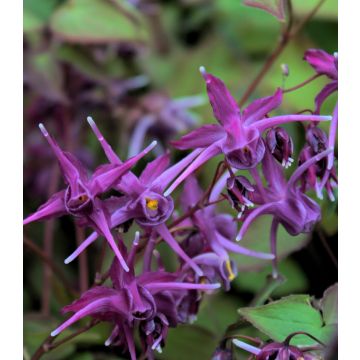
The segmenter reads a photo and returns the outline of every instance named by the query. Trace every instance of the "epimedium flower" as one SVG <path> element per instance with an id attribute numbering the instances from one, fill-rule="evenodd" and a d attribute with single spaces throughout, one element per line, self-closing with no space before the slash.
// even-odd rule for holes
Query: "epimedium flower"
<path id="1" fill-rule="evenodd" d="M 310 49 L 305 52 L 304 59 L 306 61 L 313 67 L 317 74 L 326 76 L 331 80 L 320 92 L 315 99 L 315 113 L 320 113 L 320 110 L 323 103 L 331 94 L 338 90 L 338 56 L 337 52 L 332 55 L 320 49 Z"/>
<path id="2" fill-rule="evenodd" d="M 148 164 L 139 177 L 130 172 L 123 176 L 121 180 L 112 187 L 121 192 L 125 196 L 115 199 L 110 199 L 113 204 L 108 203 L 115 209 L 111 212 L 110 223 L 112 229 L 131 219 L 134 219 L 140 226 L 149 231 L 153 231 L 163 238 L 176 253 L 181 258 L 186 262 L 200 275 L 202 274 L 201 270 L 181 248 L 170 232 L 165 223 L 172 213 L 174 208 L 173 199 L 169 196 L 164 196 L 163 192 L 170 182 L 197 156 L 200 151 L 197 151 L 190 154 L 179 162 L 168 168 L 170 157 L 168 153 L 161 156 Z M 111 164 L 119 166 L 122 162 L 106 141 L 93 120 L 88 117 L 88 121 L 97 137 L 107 157 Z M 80 245 L 78 249 L 66 259 L 66 263 L 68 263 L 78 256 L 80 253 L 98 237 L 98 232 L 94 233 Z"/>
<path id="3" fill-rule="evenodd" d="M 237 339 L 233 339 L 233 344 L 242 349 L 254 355 L 255 360 L 268 360 L 272 359 L 277 360 L 316 360 L 316 357 L 310 354 L 306 354 L 305 352 L 294 346 L 290 345 L 285 345 L 281 343 L 274 342 L 266 345 L 262 348 L 259 348 L 246 343 Z"/>
<path id="4" fill-rule="evenodd" d="M 295 236 L 301 233 L 307 233 L 311 231 L 316 223 L 320 221 L 321 217 L 321 210 L 319 205 L 313 200 L 305 194 L 297 184 L 303 174 L 316 163 L 320 161 L 330 153 L 333 149 L 328 149 L 304 162 L 301 166 L 296 169 L 288 181 L 286 181 L 281 167 L 267 150 L 262 163 L 263 174 L 269 186 L 265 188 L 259 181 L 256 186 L 256 193 L 252 198 L 255 204 L 260 205 L 248 212 L 244 221 L 236 238 L 237 242 L 241 240 L 255 219 L 266 214 L 272 215 L 273 218 L 270 233 L 270 243 L 271 251 L 274 255 L 273 266 L 273 277 L 278 277 L 276 249 L 277 237 L 277 230 L 280 223 L 290 235 Z"/>
<path id="5" fill-rule="evenodd" d="M 201 66 L 200 70 L 205 80 L 209 99 L 213 109 L 214 115 L 220 125 L 208 124 L 203 126 L 182 137 L 180 140 L 172 142 L 173 146 L 181 150 L 190 149 L 202 149 L 201 153 L 194 161 L 175 181 L 165 192 L 165 196 L 169 195 L 183 180 L 208 160 L 219 154 L 223 153 L 228 164 L 236 169 L 253 169 L 262 159 L 265 152 L 265 145 L 261 135 L 266 129 L 272 128 L 288 122 L 307 121 L 315 122 L 331 120 L 332 116 L 308 115 L 284 115 L 267 118 L 268 113 L 279 107 L 282 101 L 282 92 L 279 88 L 273 96 L 257 99 L 241 112 L 236 102 L 222 81 L 218 78 L 208 73 Z"/>
<path id="6" fill-rule="evenodd" d="M 266 135 L 266 143 L 270 151 L 274 157 L 283 167 L 288 168 L 295 160 L 291 157 L 293 154 L 294 148 L 292 139 L 285 129 L 280 127 L 276 127 L 269 130 Z"/>
<path id="7" fill-rule="evenodd" d="M 331 201 L 335 201 L 335 197 L 333 191 L 337 185 L 337 177 L 335 171 L 333 162 L 334 160 L 333 150 L 328 156 L 317 163 L 313 164 L 303 175 L 301 178 L 302 188 L 303 192 L 309 189 L 314 189 L 319 199 L 323 199 L 322 191 L 324 187 Z M 299 157 L 299 165 L 300 165 L 313 156 L 325 151 L 329 147 L 333 147 L 335 142 L 335 138 L 334 134 L 330 134 L 331 138 L 328 138 L 325 132 L 316 126 L 312 126 L 307 129 L 306 134 L 306 139 L 307 143 L 301 151 Z M 334 114 L 334 119 L 337 120 L 337 109 Z"/>
<path id="8" fill-rule="evenodd" d="M 291 334 L 287 336 L 283 342 L 270 342 L 260 347 L 256 347 L 238 339 L 233 339 L 232 342 L 235 346 L 252 354 L 255 360 L 268 360 L 272 359 L 277 360 L 315 360 L 319 359 L 317 356 L 312 354 L 311 351 L 315 350 L 316 348 L 301 349 L 298 347 L 289 344 L 293 337 L 300 334 L 305 335 L 318 342 L 321 346 L 325 346 L 321 341 L 307 332 L 300 331 Z"/>
<path id="9" fill-rule="evenodd" d="M 274 255 L 254 251 L 240 246 L 233 241 L 235 239 L 237 228 L 236 222 L 234 222 L 232 216 L 227 214 L 220 214 L 216 213 L 216 205 L 214 204 L 200 209 L 194 212 L 190 218 L 191 223 L 196 227 L 197 231 L 204 239 L 195 238 L 193 233 L 189 235 L 193 238 L 188 242 L 195 241 L 201 241 L 204 246 L 200 254 L 193 258 L 193 261 L 200 265 L 204 272 L 204 276 L 208 275 L 208 278 L 212 280 L 220 275 L 223 280 L 225 287 L 228 290 L 230 286 L 230 282 L 235 278 L 237 273 L 235 263 L 231 262 L 228 252 L 233 252 L 244 255 L 269 260 L 273 259 Z M 200 201 L 203 196 L 203 192 L 194 176 L 190 176 L 186 180 L 181 198 L 182 209 L 186 211 Z M 214 199 L 218 198 L 218 188 L 214 189 L 210 197 Z"/>
<path id="10" fill-rule="evenodd" d="M 135 275 L 134 266 L 135 255 L 139 242 L 140 235 L 137 231 L 131 250 L 125 257 L 130 270 L 126 273 L 115 258 L 109 272 L 112 284 L 112 288 L 105 286 L 97 286 L 83 293 L 80 298 L 64 308 L 62 313 L 73 312 L 72 316 L 50 334 L 56 336 L 70 326 L 84 317 L 89 316 L 99 320 L 114 323 L 114 329 L 104 345 L 119 344 L 126 345 L 133 360 L 136 356 L 133 331 L 138 322 L 144 327 L 145 335 L 153 339 L 152 349 L 157 348 L 162 340 L 166 335 L 166 329 L 161 330 L 155 326 L 162 322 L 162 326 L 176 323 L 176 305 L 174 301 L 164 301 L 164 299 L 173 293 L 185 293 L 190 290 L 209 291 L 219 288 L 221 284 L 201 284 L 178 281 L 178 273 L 169 273 L 161 269 L 156 271 L 145 271 L 139 275 Z M 127 251 L 120 240 L 118 245 L 123 247 L 123 253 Z"/>
<path id="11" fill-rule="evenodd" d="M 24 221 L 24 225 L 28 224 L 34 221 L 45 220 L 50 218 L 57 217 L 67 214 L 73 215 L 78 221 L 80 225 L 86 226 L 90 226 L 105 237 L 116 256 L 121 263 L 125 270 L 129 270 L 114 240 L 110 230 L 110 216 L 103 202 L 99 196 L 107 191 L 140 159 L 153 149 L 156 143 L 153 143 L 136 156 L 121 164 L 109 164 L 100 166 L 96 169 L 91 177 L 88 176 L 86 170 L 77 159 L 67 152 L 64 152 L 50 135 L 42 123 L 38 126 L 51 147 L 57 159 L 67 186 L 65 190 L 62 190 L 56 193 L 33 214 L 28 216 Z"/>

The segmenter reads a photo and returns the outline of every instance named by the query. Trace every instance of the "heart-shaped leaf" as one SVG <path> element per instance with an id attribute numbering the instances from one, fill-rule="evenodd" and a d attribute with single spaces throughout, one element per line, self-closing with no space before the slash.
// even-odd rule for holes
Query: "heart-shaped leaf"
<path id="1" fill-rule="evenodd" d="M 309 295 L 291 295 L 263 306 L 243 308 L 238 310 L 241 315 L 255 327 L 275 341 L 284 341 L 288 335 L 297 332 L 306 332 L 317 338 L 325 343 L 329 341 L 335 329 L 335 325 L 325 325 L 321 313 L 311 305 L 311 299 Z M 304 335 L 297 335 L 292 339 L 291 343 L 300 346 L 304 346 L 317 345 L 316 341 Z"/>
<path id="2" fill-rule="evenodd" d="M 321 308 L 325 324 L 329 325 L 333 325 L 338 323 L 338 284 L 335 284 L 326 290 L 322 299 L 320 302 L 320 308 Z"/>

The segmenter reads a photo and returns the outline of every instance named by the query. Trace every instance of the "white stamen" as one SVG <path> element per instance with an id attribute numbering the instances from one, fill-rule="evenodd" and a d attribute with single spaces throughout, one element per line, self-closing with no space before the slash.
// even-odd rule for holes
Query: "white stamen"
<path id="1" fill-rule="evenodd" d="M 283 159 L 281 165 L 283 166 L 281 167 L 286 167 L 286 161 L 287 160 Z"/>
<path id="2" fill-rule="evenodd" d="M 237 215 L 237 219 L 240 219 L 242 217 L 243 211 L 239 212 Z"/>
<path id="3" fill-rule="evenodd" d="M 157 352 L 161 354 L 162 353 L 162 349 L 160 345 L 158 345 L 156 349 Z"/>
<path id="4" fill-rule="evenodd" d="M 245 205 L 242 205 L 241 208 L 242 213 L 245 209 Z"/>
<path id="5" fill-rule="evenodd" d="M 165 196 L 163 197 L 166 197 L 170 195 L 172 191 L 169 191 L 169 189 L 165 191 L 163 195 Z"/>
<path id="6" fill-rule="evenodd" d="M 134 246 L 137 246 L 139 244 L 140 236 L 140 232 L 138 231 L 135 232 L 135 237 L 133 243 Z"/>
<path id="7" fill-rule="evenodd" d="M 60 332 L 57 328 L 56 330 L 52 331 L 50 335 L 53 337 L 57 336 Z"/>
<path id="8" fill-rule="evenodd" d="M 199 70 L 203 77 L 207 74 L 206 70 L 204 66 L 200 66 L 199 69 Z"/>
<path id="9" fill-rule="evenodd" d="M 38 125 L 41 131 L 45 137 L 49 136 L 49 135 L 45 127 L 42 123 L 38 123 L 40 124 Z"/>
<path id="10" fill-rule="evenodd" d="M 288 159 L 289 162 L 293 163 L 294 161 L 294 159 L 290 157 Z"/>
<path id="11" fill-rule="evenodd" d="M 189 322 L 190 324 L 194 323 L 197 319 L 197 316 L 195 315 L 190 315 L 189 318 Z"/>
<path id="12" fill-rule="evenodd" d="M 338 52 L 334 52 L 333 55 L 334 57 L 338 58 Z"/>
<path id="13" fill-rule="evenodd" d="M 106 346 L 110 346 L 111 344 L 111 339 L 109 338 L 105 341 L 104 345 Z"/>

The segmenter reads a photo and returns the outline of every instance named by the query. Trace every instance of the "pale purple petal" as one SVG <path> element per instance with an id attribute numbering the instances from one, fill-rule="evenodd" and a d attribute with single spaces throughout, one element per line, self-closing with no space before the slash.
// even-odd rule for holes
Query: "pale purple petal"
<path id="1" fill-rule="evenodd" d="M 65 191 L 63 189 L 62 191 L 55 193 L 47 202 L 40 206 L 36 212 L 30 215 L 22 221 L 24 226 L 34 221 L 45 220 L 51 218 L 58 217 L 66 214 L 67 212 L 65 207 L 64 200 Z"/>
<path id="2" fill-rule="evenodd" d="M 320 110 L 323 103 L 333 92 L 337 91 L 338 87 L 338 85 L 337 81 L 334 81 L 324 86 L 324 87 L 316 97 L 315 100 L 316 109 L 315 107 L 315 113 L 320 113 Z"/>
<path id="3" fill-rule="evenodd" d="M 187 263 L 189 263 L 189 266 L 200 276 L 204 275 L 202 271 L 199 267 L 184 251 L 173 237 L 169 230 L 168 229 L 165 224 L 161 224 L 156 226 L 155 225 L 154 229 L 174 251 L 177 255 Z"/>
<path id="4" fill-rule="evenodd" d="M 143 184 L 148 185 L 150 184 L 162 174 L 169 165 L 170 161 L 170 155 L 171 154 L 167 153 L 163 155 L 148 163 L 144 170 L 142 172 L 139 178 L 139 179 Z"/>
<path id="5" fill-rule="evenodd" d="M 193 162 L 176 180 L 166 191 L 163 196 L 167 196 L 169 195 L 191 174 L 202 165 L 209 160 L 215 156 L 219 154 L 220 154 L 221 150 L 219 146 L 219 143 L 214 143 L 214 144 L 210 146 L 201 152 L 201 153 Z"/>
<path id="6" fill-rule="evenodd" d="M 299 114 L 301 115 L 285 115 L 268 118 L 267 118 L 260 120 L 252 125 L 251 126 L 256 128 L 261 132 L 267 129 L 268 128 L 291 122 L 301 122 L 306 121 L 315 122 L 324 121 L 328 121 L 332 120 L 332 116 L 309 115 L 303 115 Z"/>
<path id="7" fill-rule="evenodd" d="M 271 111 L 277 108 L 281 105 L 282 101 L 282 90 L 278 87 L 274 95 L 254 100 L 249 106 L 244 109 L 242 113 L 244 122 L 245 125 L 249 125 L 256 121 L 262 119 Z"/>
<path id="8" fill-rule="evenodd" d="M 224 137 L 226 133 L 221 126 L 214 124 L 208 124 L 202 126 L 199 128 L 192 131 L 184 136 L 180 139 L 176 141 L 172 141 L 171 143 L 175 148 L 183 150 L 197 148 L 201 148 L 209 146 Z"/>

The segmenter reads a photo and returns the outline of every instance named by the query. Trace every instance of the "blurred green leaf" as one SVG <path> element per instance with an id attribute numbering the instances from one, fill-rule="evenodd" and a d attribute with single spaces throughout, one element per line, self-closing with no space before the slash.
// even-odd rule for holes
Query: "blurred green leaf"
<path id="1" fill-rule="evenodd" d="M 23 29 L 24 33 L 28 33 L 42 29 L 43 25 L 44 25 L 44 21 L 33 13 L 31 10 L 25 8 L 23 12 Z"/>
<path id="2" fill-rule="evenodd" d="M 181 325 L 176 328 L 169 331 L 169 334 L 162 354 L 157 354 L 157 359 L 176 360 L 189 360 L 210 359 L 217 345 L 217 340 L 211 333 L 203 328 L 194 324 L 192 325 Z"/>
<path id="3" fill-rule="evenodd" d="M 145 32 L 143 27 L 138 24 L 134 24 L 133 20 L 125 13 L 120 11 L 118 7 L 107 1 L 99 0 L 69 0 L 57 10 L 51 20 L 51 28 L 54 33 L 61 38 L 70 42 L 89 44 L 102 44 L 118 42 L 141 42 L 145 40 Z"/>
<path id="4" fill-rule="evenodd" d="M 320 8 L 315 15 L 314 18 L 320 19 L 327 19 L 336 20 L 338 13 L 338 0 L 327 0 L 322 4 Z M 317 5 L 318 1 L 310 0 L 295 0 L 292 1 L 294 12 L 297 16 L 305 16 Z"/>
<path id="5" fill-rule="evenodd" d="M 279 273 L 286 278 L 285 282 L 276 288 L 272 295 L 276 297 L 283 296 L 289 294 L 298 293 L 306 291 L 308 287 L 308 281 L 306 275 L 302 271 L 299 265 L 294 261 L 290 259 L 285 259 L 279 263 Z M 267 275 L 271 274 L 271 265 L 269 265 L 257 272 L 248 272 L 245 274 L 240 273 L 232 283 L 232 286 L 241 290 L 244 290 L 256 293 L 265 285 Z"/>
<path id="6" fill-rule="evenodd" d="M 237 310 L 242 304 L 241 299 L 232 295 L 228 293 L 226 294 L 220 292 L 210 296 L 205 296 L 201 304 L 195 325 L 203 327 L 212 332 L 217 336 L 220 342 L 222 336 L 229 324 L 233 323 L 238 317 Z"/>
<path id="7" fill-rule="evenodd" d="M 251 307 L 239 309 L 239 313 L 254 326 L 275 341 L 284 341 L 289 334 L 300 331 L 306 332 L 326 343 L 330 340 L 331 336 L 335 329 L 334 325 L 324 325 L 321 313 L 311 305 L 311 298 L 307 295 L 292 295 L 270 303 L 269 304 L 257 307 Z M 317 344 L 314 340 L 304 335 L 296 335 L 291 342 L 295 345 L 308 346 Z"/>
<path id="8" fill-rule="evenodd" d="M 24 0 L 23 4 L 24 10 L 24 14 L 27 13 L 31 13 L 33 17 L 34 16 L 41 21 L 46 22 L 50 17 L 56 8 L 62 1 L 62 0 Z"/>
<path id="9" fill-rule="evenodd" d="M 272 217 L 268 216 L 263 216 L 255 221 L 239 244 L 250 249 L 263 252 L 270 252 L 270 243 L 269 236 Z M 284 228 L 280 225 L 278 232 L 277 241 L 278 257 L 281 259 L 298 250 L 304 247 L 309 240 L 309 236 L 306 234 L 301 234 L 297 236 L 292 236 L 288 234 Z M 237 254 L 232 254 L 232 258 L 237 262 L 239 271 L 245 271 L 259 269 L 269 265 L 269 261 L 258 259 Z"/>
<path id="10" fill-rule="evenodd" d="M 338 322 L 338 284 L 334 284 L 334 285 L 330 287 L 326 290 L 322 299 L 320 302 L 320 306 L 323 316 L 325 324 L 328 325 L 337 324 Z"/>

